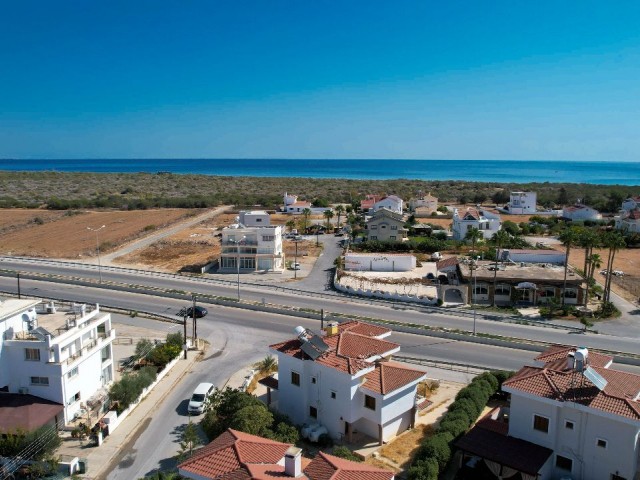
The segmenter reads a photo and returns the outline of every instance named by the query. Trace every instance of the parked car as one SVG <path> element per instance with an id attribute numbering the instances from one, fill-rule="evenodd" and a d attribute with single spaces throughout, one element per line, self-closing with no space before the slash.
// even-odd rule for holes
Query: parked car
<path id="1" fill-rule="evenodd" d="M 201 318 L 205 317 L 208 313 L 208 310 L 205 308 L 200 306 L 196 306 L 195 309 L 195 317 L 197 318 Z M 186 311 L 186 316 L 191 318 L 194 316 L 194 312 L 193 307 L 189 307 Z"/>
<path id="2" fill-rule="evenodd" d="M 300 263 L 296 262 L 297 263 L 292 263 L 289 268 L 292 270 L 300 270 L 301 268 L 301 267 Z"/>
<path id="3" fill-rule="evenodd" d="M 187 408 L 189 414 L 202 414 L 206 409 L 209 403 L 209 399 L 215 388 L 213 384 L 205 382 L 206 383 L 201 383 L 197 386 L 192 395 Z"/>

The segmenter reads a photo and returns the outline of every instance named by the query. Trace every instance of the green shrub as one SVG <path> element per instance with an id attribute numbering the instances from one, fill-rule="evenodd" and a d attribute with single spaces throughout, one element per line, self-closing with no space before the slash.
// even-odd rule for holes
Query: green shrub
<path id="1" fill-rule="evenodd" d="M 462 399 L 468 399 L 472 401 L 477 408 L 479 412 L 484 408 L 488 399 L 489 395 L 477 384 L 472 384 L 467 387 L 463 389 L 456 395 L 455 400 L 458 401 Z"/>
<path id="2" fill-rule="evenodd" d="M 353 453 L 348 447 L 344 446 L 335 446 L 333 449 L 332 454 L 335 456 L 356 462 L 362 462 L 362 459 Z"/>
<path id="3" fill-rule="evenodd" d="M 461 410 L 465 412 L 469 417 L 473 421 L 478 418 L 480 411 L 481 411 L 474 401 L 468 398 L 462 398 L 449 406 L 449 411 Z"/>
<path id="4" fill-rule="evenodd" d="M 447 432 L 451 434 L 455 438 L 456 438 L 463 433 L 466 432 L 470 425 L 470 423 L 466 421 L 462 418 L 452 418 L 450 419 L 445 419 L 441 421 L 438 427 L 438 432 Z"/>
<path id="5" fill-rule="evenodd" d="M 424 458 L 415 462 L 408 471 L 408 480 L 438 480 L 439 466 L 437 461 L 433 458 Z"/>
<path id="6" fill-rule="evenodd" d="M 426 439 L 422 444 L 420 450 L 420 456 L 423 458 L 431 458 L 435 459 L 441 472 L 445 468 L 451 457 L 451 451 L 450 442 L 454 439 L 450 432 L 439 432 L 434 435 Z"/>

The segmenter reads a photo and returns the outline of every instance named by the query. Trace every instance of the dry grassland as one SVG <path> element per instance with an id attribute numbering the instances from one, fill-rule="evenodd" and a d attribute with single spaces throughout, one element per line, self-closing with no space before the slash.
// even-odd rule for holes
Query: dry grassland
<path id="1" fill-rule="evenodd" d="M 0 233 L 0 254 L 23 256 L 59 258 L 79 258 L 96 255 L 96 234 L 86 229 L 107 226 L 99 232 L 101 252 L 106 252 L 120 245 L 173 223 L 182 218 L 193 215 L 198 210 L 170 209 L 158 209 L 156 210 L 122 211 L 80 211 L 70 215 L 63 212 L 3 210 L 1 214 L 3 229 Z M 44 223 L 35 223 L 32 219 L 36 217 L 41 217 Z M 7 228 L 11 224 L 17 228 Z"/>

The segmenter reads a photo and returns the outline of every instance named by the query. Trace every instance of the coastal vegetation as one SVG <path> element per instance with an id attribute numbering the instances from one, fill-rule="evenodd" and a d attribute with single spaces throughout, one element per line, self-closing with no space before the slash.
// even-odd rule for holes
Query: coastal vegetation
<path id="1" fill-rule="evenodd" d="M 282 203 L 283 192 L 294 193 L 320 207 L 335 203 L 358 205 L 366 193 L 395 194 L 407 200 L 420 192 L 433 194 L 442 202 L 478 204 L 482 203 L 505 204 L 509 199 L 509 192 L 517 190 L 536 191 L 539 205 L 549 207 L 570 204 L 579 200 L 603 212 L 617 212 L 623 199 L 638 194 L 640 186 L 538 183 L 484 183 L 452 180 L 448 181 L 436 180 L 428 181 L 407 179 L 377 180 L 327 179 L 272 177 L 239 177 L 165 173 L 101 173 L 0 171 L 0 208 L 46 208 L 56 210 L 88 208 L 115 208 L 128 210 L 154 208 L 201 208 L 229 204 L 241 207 L 259 205 L 265 208 L 275 208 Z"/>

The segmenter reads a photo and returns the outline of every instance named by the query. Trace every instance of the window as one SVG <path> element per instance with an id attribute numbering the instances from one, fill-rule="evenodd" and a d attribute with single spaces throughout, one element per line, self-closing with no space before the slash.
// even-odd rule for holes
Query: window
<path id="1" fill-rule="evenodd" d="M 572 460 L 566 457 L 560 455 L 556 455 L 556 460 L 555 464 L 557 468 L 565 470 L 571 472 L 572 468 Z"/>
<path id="2" fill-rule="evenodd" d="M 597 437 L 596 442 L 597 447 L 599 447 L 605 449 L 607 448 L 607 440 L 606 440 L 598 438 Z"/>
<path id="3" fill-rule="evenodd" d="M 390 236 L 390 238 L 389 236 L 390 240 L 396 240 L 396 236 Z"/>
<path id="4" fill-rule="evenodd" d="M 312 384 L 316 384 L 317 382 L 317 381 L 316 377 L 311 377 L 311 382 Z"/>
<path id="5" fill-rule="evenodd" d="M 375 230 L 377 229 L 377 225 L 370 225 L 369 228 L 371 230 Z"/>
<path id="6" fill-rule="evenodd" d="M 263 235 L 262 237 L 262 241 L 274 241 L 275 237 L 276 236 L 270 235 Z"/>
<path id="7" fill-rule="evenodd" d="M 68 400 L 68 405 L 70 405 L 80 400 L 80 392 L 75 393 L 77 394 L 71 396 Z"/>
<path id="8" fill-rule="evenodd" d="M 40 350 L 36 348 L 25 348 L 25 360 L 30 361 L 40 361 Z"/>
<path id="9" fill-rule="evenodd" d="M 397 230 L 397 226 L 395 225 L 393 225 L 389 228 L 392 230 Z"/>
<path id="10" fill-rule="evenodd" d="M 67 378 L 73 378 L 73 377 L 78 375 L 78 367 L 75 367 L 67 373 Z"/>
<path id="11" fill-rule="evenodd" d="M 510 294 L 510 287 L 507 285 L 502 284 L 504 285 L 498 285 L 496 286 L 495 295 L 498 296 L 509 296 Z"/>
<path id="12" fill-rule="evenodd" d="M 49 385 L 49 381 L 48 377 L 43 377 L 33 376 L 35 377 L 30 377 L 31 384 L 34 385 L 48 386 Z"/>
<path id="13" fill-rule="evenodd" d="M 313 406 L 310 406 L 309 409 L 309 415 L 313 418 L 317 418 L 317 408 Z"/>
<path id="14" fill-rule="evenodd" d="M 336 399 L 337 397 L 337 395 L 335 391 L 331 391 L 330 393 L 330 397 L 333 399 Z"/>
<path id="15" fill-rule="evenodd" d="M 376 400 L 373 396 L 365 395 L 364 406 L 369 409 L 374 410 L 376 409 Z"/>
<path id="16" fill-rule="evenodd" d="M 577 298 L 577 291 L 571 289 L 567 289 L 564 294 L 565 298 L 570 298 L 574 299 Z"/>
<path id="17" fill-rule="evenodd" d="M 533 426 L 534 430 L 540 431 L 546 433 L 548 433 L 549 427 L 549 419 L 546 417 L 540 416 L 538 415 L 534 415 L 534 419 Z"/>
<path id="18" fill-rule="evenodd" d="M 373 240 L 377 240 L 377 236 L 371 236 L 370 239 Z"/>
<path id="19" fill-rule="evenodd" d="M 300 386 L 300 374 L 296 372 L 292 371 L 291 374 L 291 384 L 298 386 Z"/>
<path id="20" fill-rule="evenodd" d="M 575 429 L 574 428 L 574 422 L 570 421 L 566 420 L 568 421 L 565 421 L 565 428 L 571 430 Z"/>

